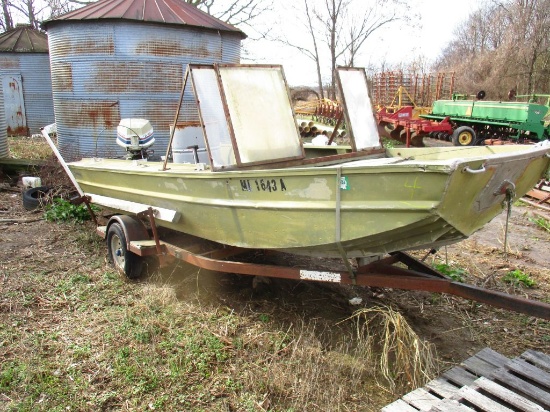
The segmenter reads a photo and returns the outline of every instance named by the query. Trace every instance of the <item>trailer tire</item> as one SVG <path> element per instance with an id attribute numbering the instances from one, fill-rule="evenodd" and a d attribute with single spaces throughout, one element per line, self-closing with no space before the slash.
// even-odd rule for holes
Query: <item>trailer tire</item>
<path id="1" fill-rule="evenodd" d="M 106 239 L 108 252 L 109 261 L 113 264 L 118 271 L 131 279 L 137 278 L 141 275 L 143 266 L 143 258 L 129 251 L 127 247 L 127 240 L 123 229 L 120 223 L 115 222 L 110 225 L 108 230 Z"/>
<path id="2" fill-rule="evenodd" d="M 475 145 L 476 139 L 476 134 L 474 130 L 470 127 L 466 126 L 462 126 L 453 131 L 452 138 L 453 145 L 458 146 L 471 146 Z"/>

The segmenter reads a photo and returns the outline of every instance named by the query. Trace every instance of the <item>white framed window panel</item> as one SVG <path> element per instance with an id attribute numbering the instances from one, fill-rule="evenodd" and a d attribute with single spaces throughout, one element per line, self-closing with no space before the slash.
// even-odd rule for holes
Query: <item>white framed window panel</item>
<path id="1" fill-rule="evenodd" d="M 356 68 L 338 68 L 337 71 L 347 117 L 348 125 L 351 130 L 354 141 L 356 150 L 375 148 L 380 148 L 381 144 L 374 116 L 371 100 L 368 91 L 367 79 L 364 69 Z"/>
<path id="2" fill-rule="evenodd" d="M 196 98 L 198 103 L 200 116 L 205 132 L 205 136 L 213 163 L 212 166 L 215 169 L 236 165 L 236 160 L 222 100 L 221 93 L 219 87 L 217 74 L 214 68 L 195 68 L 191 67 L 191 76 Z"/>
<path id="3" fill-rule="evenodd" d="M 232 66 L 230 67 L 219 67 L 219 72 L 241 163 L 263 163 L 289 159 L 300 159 L 305 158 L 282 70 L 280 66 L 259 67 L 255 66 Z"/>

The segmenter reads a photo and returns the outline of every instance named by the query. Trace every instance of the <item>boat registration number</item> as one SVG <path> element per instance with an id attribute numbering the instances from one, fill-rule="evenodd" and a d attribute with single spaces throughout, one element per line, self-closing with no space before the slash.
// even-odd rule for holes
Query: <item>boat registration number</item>
<path id="1" fill-rule="evenodd" d="M 253 191 L 275 192 L 278 191 L 286 191 L 287 189 L 283 179 L 275 179 L 264 178 L 260 179 L 256 179 L 252 180 L 246 179 L 240 181 L 242 191 L 252 192 Z"/>

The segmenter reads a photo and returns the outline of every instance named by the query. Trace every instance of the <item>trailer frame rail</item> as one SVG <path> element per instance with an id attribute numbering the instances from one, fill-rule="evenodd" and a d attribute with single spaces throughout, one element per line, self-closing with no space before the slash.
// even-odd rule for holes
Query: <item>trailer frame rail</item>
<path id="1" fill-rule="evenodd" d="M 268 256 L 289 254 L 270 250 L 247 249 L 220 244 L 185 234 L 178 233 L 178 245 L 162 240 L 156 227 L 152 210 L 143 211 L 142 218 L 148 217 L 153 229 L 153 239 L 133 239 L 131 233 L 138 233 L 130 227 L 127 231 L 127 250 L 140 257 L 157 256 L 162 267 L 177 259 L 206 270 L 252 276 L 261 276 L 306 281 L 324 282 L 371 287 L 377 287 L 424 291 L 450 294 L 503 309 L 513 311 L 540 318 L 550 321 L 550 304 L 455 281 L 447 277 L 423 262 L 402 251 L 395 252 L 366 264 L 354 267 L 352 275 L 342 263 L 342 270 L 330 270 L 309 258 L 307 265 L 286 266 L 279 264 L 267 264 L 245 259 L 252 254 Z M 105 226 L 98 226 L 96 231 L 101 237 L 106 238 L 109 224 Z M 144 224 L 135 218 L 136 224 Z M 278 262 L 285 261 L 282 257 Z"/>

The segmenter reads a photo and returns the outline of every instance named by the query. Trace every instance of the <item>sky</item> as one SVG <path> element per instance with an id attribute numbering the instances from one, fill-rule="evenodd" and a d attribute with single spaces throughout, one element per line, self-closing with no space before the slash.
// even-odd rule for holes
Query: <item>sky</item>
<path id="1" fill-rule="evenodd" d="M 419 17 L 409 24 L 397 23 L 390 27 L 382 29 L 363 46 L 362 53 L 356 61 L 357 67 L 379 67 L 381 62 L 391 65 L 410 62 L 421 54 L 430 62 L 434 61 L 453 37 L 454 30 L 473 12 L 479 7 L 481 0 L 410 0 L 410 4 L 415 4 L 414 10 Z M 304 56 L 297 50 L 277 42 L 250 40 L 245 40 L 244 45 L 247 51 L 243 57 L 242 62 L 248 62 L 272 64 L 282 64 L 289 86 L 308 85 L 316 85 L 315 65 L 312 60 Z M 291 39 L 305 35 L 298 28 L 299 24 L 289 7 L 290 1 L 278 0 L 275 6 L 282 8 L 277 12 L 281 19 L 272 21 L 271 25 L 279 27 L 287 38 Z M 309 4 L 319 3 L 324 0 L 308 0 Z M 329 77 L 326 69 L 323 75 L 325 82 Z M 327 58 L 325 66 L 330 67 L 330 63 Z"/>
<path id="2" fill-rule="evenodd" d="M 397 23 L 377 31 L 362 48 L 362 53 L 356 60 L 355 67 L 380 67 L 382 61 L 388 65 L 406 64 L 422 54 L 429 62 L 433 62 L 452 38 L 456 28 L 486 0 L 407 0 L 418 17 L 408 24 Z M 314 87 L 317 83 L 314 62 L 295 49 L 278 42 L 256 39 L 257 35 L 251 28 L 241 27 L 250 36 L 243 43 L 242 63 L 282 64 L 289 86 L 309 85 Z M 273 0 L 274 13 L 265 13 L 254 23 L 262 28 L 271 28 L 273 33 L 293 41 L 297 38 L 303 37 L 309 39 L 301 28 L 306 19 L 298 14 L 292 4 L 302 4 L 302 0 Z M 330 62 L 327 55 L 323 60 L 323 81 L 328 82 L 330 75 Z M 310 8 L 323 4 L 325 0 L 307 0 Z M 373 0 L 354 0 L 359 3 Z M 17 20 L 21 20 L 21 16 L 14 16 Z M 224 1 L 219 1 L 223 8 Z"/>

